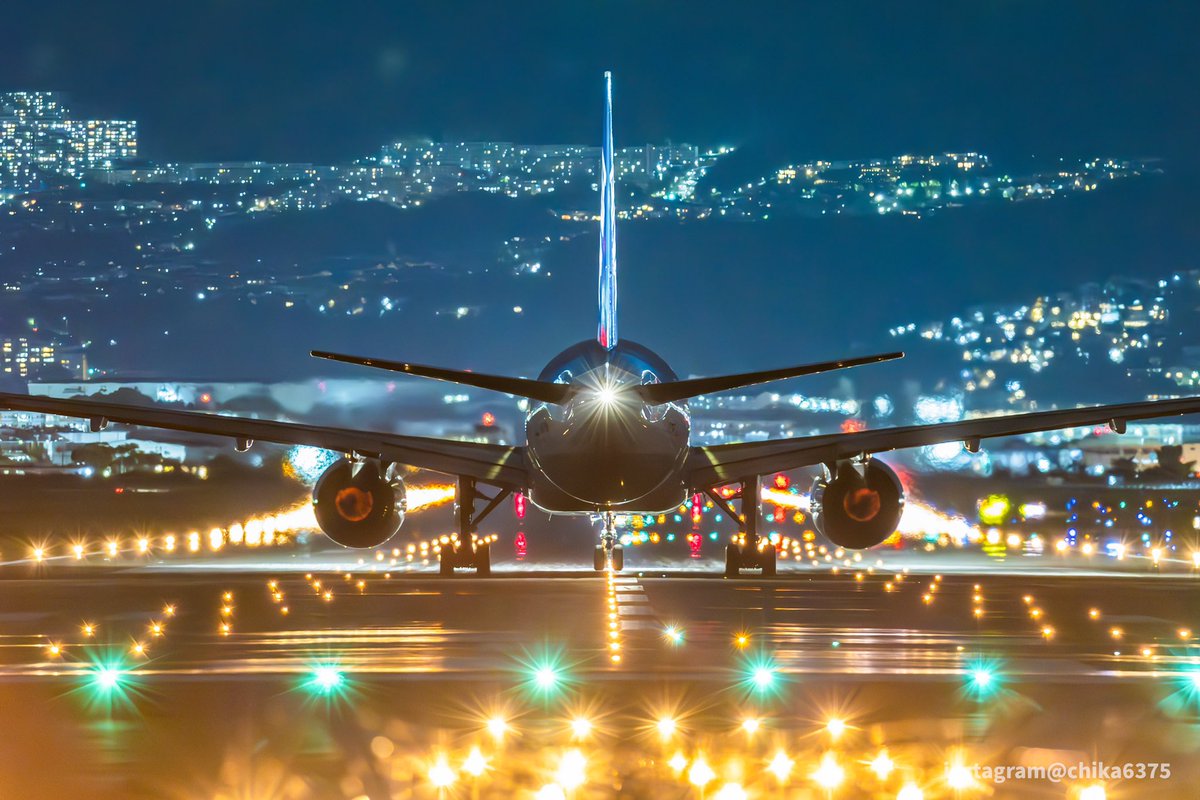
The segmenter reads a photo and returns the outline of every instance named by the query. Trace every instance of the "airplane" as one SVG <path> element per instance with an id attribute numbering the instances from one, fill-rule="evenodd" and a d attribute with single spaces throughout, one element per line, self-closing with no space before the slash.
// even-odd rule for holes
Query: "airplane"
<path id="1" fill-rule="evenodd" d="M 881 543 L 897 529 L 905 497 L 896 473 L 875 455 L 897 449 L 959 441 L 976 453 L 983 439 L 1080 426 L 1104 425 L 1124 433 L 1127 421 L 1200 413 L 1200 397 L 1034 412 L 952 422 L 709 446 L 690 445 L 689 398 L 796 377 L 890 361 L 904 356 L 896 352 L 717 377 L 680 379 L 663 358 L 645 346 L 618 336 L 615 184 L 612 127 L 612 75 L 606 71 L 600 174 L 599 322 L 595 338 L 575 343 L 552 358 L 536 379 L 509 377 L 314 350 L 313 357 L 449 382 L 524 398 L 530 402 L 522 447 L 466 442 L 112 403 L 99 399 L 57 399 L 0 392 L 0 408 L 88 419 L 94 432 L 114 422 L 232 438 L 241 452 L 257 441 L 324 448 L 345 454 L 317 479 L 312 497 L 316 521 L 330 540 L 350 548 L 376 548 L 398 533 L 406 512 L 403 466 L 437 471 L 457 478 L 457 543 L 440 552 L 440 573 L 447 575 L 462 567 L 490 574 L 490 551 L 486 540 L 475 536 L 481 522 L 512 493 L 519 492 L 549 514 L 599 515 L 604 520 L 592 561 L 595 570 L 622 570 L 624 556 L 616 532 L 617 513 L 661 513 L 678 507 L 694 494 L 705 494 L 740 527 L 725 551 L 725 576 L 735 577 L 746 569 L 776 574 L 776 550 L 759 532 L 760 476 L 810 466 L 823 467 L 809 494 L 814 527 L 836 546 L 862 550 Z"/>

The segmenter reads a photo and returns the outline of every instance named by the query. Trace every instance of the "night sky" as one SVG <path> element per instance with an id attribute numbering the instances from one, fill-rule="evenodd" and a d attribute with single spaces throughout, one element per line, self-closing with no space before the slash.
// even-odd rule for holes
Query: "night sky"
<path id="1" fill-rule="evenodd" d="M 0 59 L 0 88 L 68 90 L 82 113 L 139 119 L 143 155 L 158 160 L 235 159 L 349 161 L 400 135 L 548 142 L 596 142 L 601 70 L 616 72 L 617 137 L 620 144 L 671 139 L 739 145 L 774 159 L 884 155 L 910 150 L 980 149 L 997 157 L 1110 154 L 1165 157 L 1194 167 L 1198 115 L 1194 92 L 1200 69 L 1200 7 L 1193 3 L 1043 2 L 749 4 L 660 2 L 453 3 L 353 2 L 312 3 L 217 0 L 106 3 L 57 1 L 6 7 Z"/>

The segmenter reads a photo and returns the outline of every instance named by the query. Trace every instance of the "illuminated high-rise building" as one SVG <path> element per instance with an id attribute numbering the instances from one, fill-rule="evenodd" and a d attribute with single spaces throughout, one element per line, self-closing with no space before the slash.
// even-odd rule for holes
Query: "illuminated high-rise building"
<path id="1" fill-rule="evenodd" d="M 57 92 L 0 92 L 0 197 L 31 190 L 60 176 L 78 178 L 86 169 L 111 168 L 115 162 L 137 157 L 137 139 L 136 122 L 131 120 L 85 120 L 72 118 L 64 96 Z"/>

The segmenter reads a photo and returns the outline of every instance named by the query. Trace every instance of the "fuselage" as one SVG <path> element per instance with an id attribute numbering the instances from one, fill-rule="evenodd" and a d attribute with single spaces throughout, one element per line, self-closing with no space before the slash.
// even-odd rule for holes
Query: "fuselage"
<path id="1" fill-rule="evenodd" d="M 685 402 L 651 406 L 630 391 L 638 386 L 677 379 L 663 358 L 635 342 L 622 340 L 609 350 L 593 339 L 572 346 L 550 360 L 538 379 L 572 386 L 571 396 L 564 404 L 540 404 L 531 408 L 526 421 L 527 449 L 532 467 L 528 498 L 541 509 L 556 513 L 594 513 L 608 510 L 645 513 L 665 511 L 684 502 L 689 488 L 683 482 L 683 468 L 688 452 L 690 421 Z"/>

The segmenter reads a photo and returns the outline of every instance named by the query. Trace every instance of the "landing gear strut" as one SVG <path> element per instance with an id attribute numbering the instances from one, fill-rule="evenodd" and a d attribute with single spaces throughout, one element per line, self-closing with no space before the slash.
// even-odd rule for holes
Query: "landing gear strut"
<path id="1" fill-rule="evenodd" d="M 604 513 L 603 524 L 603 530 L 600 537 L 600 543 L 595 547 L 593 567 L 595 571 L 603 571 L 611 565 L 613 572 L 620 572 L 623 568 L 623 549 L 617 542 L 615 515 L 610 511 Z"/>
<path id="2" fill-rule="evenodd" d="M 755 476 L 751 479 L 742 481 L 740 489 L 727 499 L 710 488 L 705 492 L 733 521 L 741 520 L 741 531 L 734 541 L 726 546 L 725 577 L 739 577 L 741 569 L 760 569 L 763 576 L 776 576 L 776 550 L 769 540 L 761 538 L 758 532 L 759 500 L 761 493 L 761 476 Z M 742 513 L 738 514 L 729 503 L 728 499 L 738 499 Z"/>
<path id="3" fill-rule="evenodd" d="M 511 489 L 504 488 L 498 489 L 495 495 L 490 497 L 478 490 L 475 481 L 465 478 L 459 478 L 456 511 L 457 541 L 442 548 L 439 557 L 439 573 L 445 576 L 452 575 L 455 568 L 473 568 L 479 576 L 491 575 L 490 554 L 490 545 L 494 537 L 478 537 L 477 532 L 479 523 L 495 509 L 511 493 Z M 479 513 L 475 513 L 476 499 L 483 499 L 487 503 Z"/>

